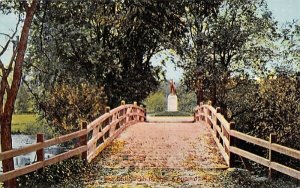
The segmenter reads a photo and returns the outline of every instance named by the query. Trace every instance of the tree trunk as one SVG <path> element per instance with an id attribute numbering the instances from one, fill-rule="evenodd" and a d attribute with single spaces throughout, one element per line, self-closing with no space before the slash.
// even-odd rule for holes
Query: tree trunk
<path id="1" fill-rule="evenodd" d="M 2 152 L 5 151 L 11 150 L 12 148 L 11 128 L 11 119 L 12 119 L 11 115 L 5 114 L 4 113 L 1 117 L 0 121 L 1 125 L 1 146 Z M 14 165 L 13 158 L 5 160 L 2 161 L 3 171 L 3 172 L 7 172 L 13 170 L 14 170 Z M 5 187 L 16 187 L 16 184 L 15 179 L 12 179 L 12 180 L 5 182 Z"/>
<path id="2" fill-rule="evenodd" d="M 13 71 L 13 78 L 11 88 L 7 90 L 7 98 L 5 102 L 4 109 L 1 107 L 3 110 L 0 116 L 1 130 L 1 142 L 2 152 L 7 151 L 12 149 L 11 126 L 12 116 L 14 109 L 14 104 L 16 100 L 22 76 L 22 71 L 25 53 L 27 46 L 28 39 L 30 27 L 33 19 L 34 14 L 37 8 L 38 0 L 33 0 L 30 7 L 25 2 L 26 15 L 24 23 L 21 34 L 21 37 L 17 49 L 17 54 Z M 14 170 L 14 165 L 12 157 L 11 159 L 3 160 L 2 163 L 4 173 L 10 171 Z M 16 186 L 16 180 L 15 178 L 8 181 L 4 182 L 4 186 L 12 188 Z"/>

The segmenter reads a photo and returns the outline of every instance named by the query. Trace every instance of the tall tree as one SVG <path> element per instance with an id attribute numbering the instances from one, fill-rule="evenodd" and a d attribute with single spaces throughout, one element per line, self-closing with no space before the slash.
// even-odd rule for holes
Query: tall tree
<path id="1" fill-rule="evenodd" d="M 156 91 L 158 92 L 154 92 L 149 95 L 145 100 L 144 102 L 146 106 L 147 110 L 147 112 L 152 112 L 156 113 L 159 112 L 163 112 L 165 109 L 165 93 L 161 90 Z"/>
<path id="2" fill-rule="evenodd" d="M 300 72 L 300 52 L 299 48 L 300 44 L 300 21 L 296 21 L 298 22 L 286 23 L 284 26 L 281 30 L 280 47 L 282 47 L 278 50 L 280 54 L 280 55 L 277 61 L 278 61 L 277 65 L 274 67 L 280 68 L 283 70 L 293 72 L 293 73 Z"/>
<path id="3" fill-rule="evenodd" d="M 33 112 L 33 104 L 32 97 L 25 84 L 21 83 L 20 86 L 19 90 L 15 104 L 15 109 L 14 111 L 16 114 L 31 113 Z"/>
<path id="4" fill-rule="evenodd" d="M 240 84 L 242 84 L 247 77 L 260 74 L 264 69 L 267 61 L 269 61 L 273 54 L 272 50 L 273 40 L 277 37 L 276 28 L 276 24 L 272 19 L 271 14 L 267 9 L 264 1 L 236 0 L 226 0 L 220 7 L 216 15 L 209 16 L 199 24 L 194 24 L 196 19 L 192 19 L 190 29 L 190 41 L 187 45 L 188 53 L 187 63 L 183 64 L 185 71 L 185 81 L 189 87 L 193 89 L 198 96 L 198 103 L 206 99 L 212 100 L 213 104 L 220 106 L 226 111 L 227 107 L 225 100 L 228 91 Z M 234 82 L 230 80 L 234 77 L 240 77 Z M 233 86 L 231 83 L 235 83 Z"/>
<path id="5" fill-rule="evenodd" d="M 194 92 L 187 89 L 187 87 L 181 83 L 177 86 L 176 92 L 179 100 L 178 101 L 178 105 L 179 111 L 192 113 L 193 111 L 194 113 L 194 109 L 197 105 L 196 101 L 196 96 Z"/>
<path id="6" fill-rule="evenodd" d="M 2 73 L 1 77 L 0 98 L 0 112 L 1 134 L 1 147 L 2 151 L 7 151 L 12 149 L 11 129 L 12 117 L 14 110 L 14 106 L 22 77 L 23 68 L 23 64 L 28 40 L 30 28 L 35 12 L 39 3 L 39 0 L 32 0 L 30 4 L 26 1 L 21 2 L 22 7 L 24 7 L 25 11 L 25 16 L 24 23 L 22 28 L 20 40 L 16 46 L 13 50 L 13 54 L 10 61 L 7 67 L 1 60 L 0 66 Z M 10 171 L 14 169 L 13 158 L 2 161 L 3 171 L 4 172 Z M 14 33 L 13 36 L 8 36 L 10 38 L 0 52 L 1 56 L 7 49 L 7 48 L 12 41 L 12 39 L 16 33 Z M 16 182 L 13 178 L 12 180 L 5 182 L 5 187 L 16 187 Z M 8 78 L 12 73 L 12 82 L 8 84 Z M 6 8 L 5 6 L 7 2 L 3 2 L 2 7 Z M 10 6 L 8 1 L 7 7 Z"/>
<path id="7" fill-rule="evenodd" d="M 33 42 L 30 51 L 31 55 L 28 61 L 28 73 L 35 77 L 27 77 L 33 91 L 41 103 L 47 100 L 54 88 L 55 83 L 64 83 L 74 85 L 86 82 L 91 84 L 103 86 L 108 100 L 108 104 L 112 107 L 118 106 L 121 99 L 130 102 L 136 101 L 140 102 L 159 86 L 160 69 L 153 66 L 150 60 L 154 54 L 166 48 L 170 48 L 178 45 L 180 41 L 185 40 L 187 30 L 184 18 L 187 9 L 192 9 L 204 16 L 216 7 L 220 1 L 203 1 L 191 3 L 187 0 L 170 2 L 156 0 L 148 1 L 122 0 L 112 1 L 67 1 L 58 0 L 42 7 L 34 25 Z"/>

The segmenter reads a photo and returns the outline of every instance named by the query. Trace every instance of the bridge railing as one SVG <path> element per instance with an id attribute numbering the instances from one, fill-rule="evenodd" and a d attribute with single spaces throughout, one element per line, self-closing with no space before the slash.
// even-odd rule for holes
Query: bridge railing
<path id="1" fill-rule="evenodd" d="M 0 175 L 0 181 L 3 182 L 17 177 L 37 170 L 47 166 L 75 156 L 80 155 L 82 159 L 90 162 L 124 130 L 128 126 L 145 120 L 145 112 L 143 108 L 136 105 L 136 103 L 125 105 L 125 102 L 121 102 L 121 106 L 111 110 L 107 107 L 106 113 L 101 116 L 89 124 L 85 123 L 82 123 L 82 129 L 75 132 L 44 141 L 43 134 L 37 134 L 37 143 L 29 146 L 0 153 L 0 160 L 2 161 L 21 155 L 33 152 L 36 152 L 37 160 L 35 163 L 4 173 Z M 44 159 L 44 149 L 48 147 L 74 140 L 76 139 L 80 141 L 74 146 L 76 147 L 72 149 L 48 159 Z"/>
<path id="2" fill-rule="evenodd" d="M 135 122 L 145 121 L 145 112 L 143 108 L 139 107 L 135 105 L 122 105 L 110 111 L 108 109 L 106 114 L 105 114 L 94 121 L 87 126 L 87 148 L 88 146 L 87 155 L 87 159 L 89 162 L 93 159 L 116 137 L 127 127 L 132 124 L 137 123 Z"/>
<path id="3" fill-rule="evenodd" d="M 274 143 L 274 138 L 272 134 L 270 136 L 270 140 L 268 141 L 251 136 L 238 131 L 234 130 L 234 122 L 229 123 L 220 112 L 220 108 L 215 108 L 210 105 L 204 105 L 202 104 L 195 109 L 195 121 L 200 121 L 204 122 L 208 126 L 209 126 L 214 139 L 224 159 L 229 167 L 233 167 L 234 163 L 234 155 L 238 155 L 253 161 L 269 168 L 269 176 L 271 176 L 271 171 L 275 170 L 300 180 L 300 171 L 289 167 L 274 161 L 272 154 L 274 152 L 280 153 L 287 156 L 295 159 L 300 160 L 300 151 L 293 149 Z M 239 147 L 236 143 L 238 139 L 255 145 L 264 148 L 268 150 L 268 158 L 265 158 L 258 155 L 245 150 Z"/>

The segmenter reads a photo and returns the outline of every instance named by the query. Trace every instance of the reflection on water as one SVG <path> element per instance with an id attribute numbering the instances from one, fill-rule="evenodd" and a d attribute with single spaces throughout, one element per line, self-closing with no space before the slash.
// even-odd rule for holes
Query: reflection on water
<path id="1" fill-rule="evenodd" d="M 34 135 L 27 135 L 19 134 L 17 135 L 12 135 L 12 145 L 13 149 L 16 149 L 28 146 L 32 144 L 36 143 L 36 136 Z M 16 169 L 32 163 L 36 161 L 36 154 L 35 152 L 31 152 L 24 155 L 19 155 L 21 156 L 14 157 L 14 161 L 15 167 Z M 52 147 L 45 148 L 44 152 L 45 154 L 45 159 L 50 158 L 55 155 L 56 155 L 65 151 L 65 148 L 58 146 L 50 146 Z M 2 173 L 2 162 L 0 165 L 1 170 L 0 170 Z"/>

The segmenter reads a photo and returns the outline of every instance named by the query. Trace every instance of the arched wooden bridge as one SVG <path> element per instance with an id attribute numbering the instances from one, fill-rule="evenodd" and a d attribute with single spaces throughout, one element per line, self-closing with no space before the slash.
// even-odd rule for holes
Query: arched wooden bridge
<path id="1" fill-rule="evenodd" d="M 278 163 L 272 159 L 272 152 L 277 152 L 293 158 L 300 159 L 300 151 L 288 148 L 269 141 L 256 138 L 234 130 L 234 123 L 228 123 L 224 117 L 220 114 L 219 108 L 214 108 L 210 105 L 205 105 L 201 104 L 195 110 L 194 117 L 182 118 L 183 117 L 153 118 L 147 118 L 145 110 L 135 104 L 125 104 L 123 101 L 120 106 L 111 110 L 107 109 L 106 113 L 91 123 L 82 123 L 82 129 L 76 132 L 58 137 L 48 140 L 44 140 L 42 135 L 38 135 L 38 143 L 22 148 L 0 153 L 0 159 L 5 160 L 20 155 L 32 152 L 37 152 L 37 161 L 34 163 L 15 170 L 3 173 L 0 177 L 2 182 L 28 173 L 80 154 L 81 158 L 90 162 L 97 159 L 97 155 L 105 153 L 107 146 L 111 145 L 109 155 L 105 155 L 105 165 L 103 162 L 102 167 L 117 167 L 121 169 L 130 167 L 141 168 L 182 169 L 225 169 L 229 167 L 234 167 L 234 162 L 238 156 L 251 160 L 267 167 L 271 170 L 275 170 L 293 177 L 300 180 L 300 172 L 296 170 Z M 48 159 L 44 159 L 44 148 L 59 144 L 76 139 L 79 140 L 77 146 L 73 149 Z M 238 140 L 242 140 L 264 148 L 269 151 L 268 158 L 257 155 L 240 148 L 235 144 Z"/>

